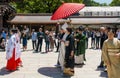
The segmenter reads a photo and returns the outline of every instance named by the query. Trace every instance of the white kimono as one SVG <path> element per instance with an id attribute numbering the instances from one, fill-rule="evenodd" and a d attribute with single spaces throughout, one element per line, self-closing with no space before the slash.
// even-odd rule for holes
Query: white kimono
<path id="1" fill-rule="evenodd" d="M 8 43 L 6 47 L 6 58 L 8 61 L 11 57 L 12 59 L 13 51 L 14 47 L 15 49 L 15 59 L 16 61 L 19 57 L 20 59 L 21 54 L 20 43 L 20 39 L 18 35 L 19 34 L 13 34 L 8 41 Z"/>
<path id="2" fill-rule="evenodd" d="M 64 69 L 65 59 L 65 42 L 67 35 L 66 33 L 65 33 L 61 42 L 60 48 L 59 61 L 62 71 Z"/>
<path id="3" fill-rule="evenodd" d="M 64 42 L 61 42 L 60 51 L 59 57 L 59 61 L 62 71 L 64 68 L 64 64 L 65 52 L 65 47 Z"/>

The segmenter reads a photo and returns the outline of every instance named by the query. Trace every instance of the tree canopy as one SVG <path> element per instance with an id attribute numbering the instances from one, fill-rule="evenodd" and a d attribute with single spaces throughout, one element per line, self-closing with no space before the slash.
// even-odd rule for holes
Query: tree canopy
<path id="1" fill-rule="evenodd" d="M 61 5 L 63 1 L 61 0 L 21 0 L 23 1 L 13 2 L 9 3 L 16 9 L 18 13 L 52 13 Z M 93 0 L 64 0 L 64 2 L 78 3 L 82 3 L 86 5 L 84 6 L 105 6 L 108 4 L 103 3 L 105 4 L 101 4 L 97 2 L 96 2 Z"/>
<path id="2" fill-rule="evenodd" d="M 109 5 L 114 6 L 120 6 L 120 0 L 112 0 L 111 4 Z"/>

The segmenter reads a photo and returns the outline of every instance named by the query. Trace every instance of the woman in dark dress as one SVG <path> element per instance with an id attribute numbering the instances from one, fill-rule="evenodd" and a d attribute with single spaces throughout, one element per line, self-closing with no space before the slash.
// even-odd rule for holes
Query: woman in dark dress
<path id="1" fill-rule="evenodd" d="M 66 74 L 70 76 L 73 76 L 74 74 L 74 39 L 72 33 L 72 29 L 70 28 L 66 28 L 68 36 L 66 37 L 65 46 L 65 63 L 64 74 Z"/>

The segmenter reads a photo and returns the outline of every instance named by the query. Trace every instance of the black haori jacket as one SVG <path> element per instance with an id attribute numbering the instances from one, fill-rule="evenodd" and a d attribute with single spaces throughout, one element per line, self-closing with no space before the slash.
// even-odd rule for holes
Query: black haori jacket
<path id="1" fill-rule="evenodd" d="M 66 38 L 65 45 L 65 59 L 69 59 L 70 55 L 71 57 L 71 52 L 74 51 L 74 39 L 73 35 L 69 34 Z"/>

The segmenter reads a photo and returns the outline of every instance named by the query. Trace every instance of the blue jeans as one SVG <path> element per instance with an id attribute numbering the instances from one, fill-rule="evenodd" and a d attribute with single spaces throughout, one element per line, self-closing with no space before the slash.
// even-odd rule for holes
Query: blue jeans
<path id="1" fill-rule="evenodd" d="M 46 47 L 45 48 L 46 52 L 49 51 L 49 43 L 51 42 L 47 41 L 46 42 Z"/>

